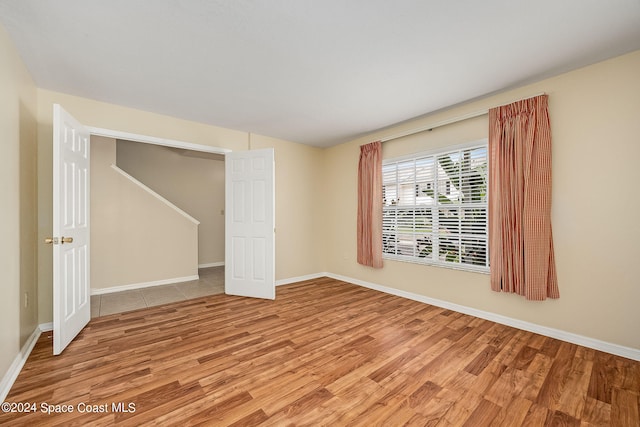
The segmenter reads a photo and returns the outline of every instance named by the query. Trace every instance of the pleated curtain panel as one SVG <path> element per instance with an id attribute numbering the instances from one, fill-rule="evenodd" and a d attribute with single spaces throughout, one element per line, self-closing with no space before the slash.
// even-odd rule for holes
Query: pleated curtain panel
<path id="1" fill-rule="evenodd" d="M 382 257 L 382 205 L 383 201 L 382 192 L 382 144 L 379 140 L 360 147 L 360 154 L 358 172 L 358 201 L 357 224 L 357 262 L 363 265 L 381 269 L 383 264 Z"/>
<path id="2" fill-rule="evenodd" d="M 551 136 L 547 94 L 489 109 L 489 248 L 491 268 L 490 282 L 493 291 L 522 294 L 527 300 L 544 300 L 548 298 L 560 298 L 556 274 L 551 225 Z"/>

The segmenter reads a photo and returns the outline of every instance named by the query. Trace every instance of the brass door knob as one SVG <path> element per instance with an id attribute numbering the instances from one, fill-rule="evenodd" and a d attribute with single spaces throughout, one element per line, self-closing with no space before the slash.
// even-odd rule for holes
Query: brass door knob
<path id="1" fill-rule="evenodd" d="M 49 238 L 45 238 L 45 243 L 48 244 L 55 244 L 62 243 L 60 244 L 68 243 L 72 243 L 74 238 L 70 237 L 63 237 L 59 239 L 55 237 L 47 237 Z"/>

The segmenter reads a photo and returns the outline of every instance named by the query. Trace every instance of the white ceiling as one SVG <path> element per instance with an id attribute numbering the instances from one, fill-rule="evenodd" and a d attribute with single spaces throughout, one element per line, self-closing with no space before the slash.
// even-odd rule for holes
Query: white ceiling
<path id="1" fill-rule="evenodd" d="M 7 29 L 38 87 L 224 127 L 320 146 L 329 146 L 381 128 L 501 90 L 535 81 L 640 48 L 640 0 L 179 0 L 0 0 L 0 22 Z"/>

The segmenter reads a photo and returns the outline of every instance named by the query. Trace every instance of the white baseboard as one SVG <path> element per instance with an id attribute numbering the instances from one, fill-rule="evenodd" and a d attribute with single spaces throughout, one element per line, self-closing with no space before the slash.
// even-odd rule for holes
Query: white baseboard
<path id="1" fill-rule="evenodd" d="M 195 280 L 199 280 L 199 275 L 190 276 L 182 277 L 139 283 L 105 288 L 91 289 L 91 295 L 99 295 L 130 290 L 134 290 L 151 287 L 171 284 L 178 283 Z"/>
<path id="2" fill-rule="evenodd" d="M 313 274 L 295 277 L 284 279 L 278 280 L 275 282 L 275 286 L 280 286 L 298 282 L 315 279 L 328 276 L 328 273 L 315 273 L 317 274 Z"/>
<path id="3" fill-rule="evenodd" d="M 400 290 L 348 277 L 330 273 L 323 273 L 328 277 L 394 295 L 443 308 L 502 324 L 549 337 L 616 355 L 638 361 L 640 361 L 640 349 L 636 349 L 615 344 L 552 328 L 469 307 Z"/>
<path id="4" fill-rule="evenodd" d="M 225 264 L 225 262 L 216 262 L 212 263 L 199 264 L 198 267 L 199 268 L 204 268 L 215 267 L 224 266 Z"/>
<path id="5" fill-rule="evenodd" d="M 40 328 L 41 332 L 48 332 L 53 330 L 53 324 L 51 321 L 50 323 L 46 323 L 42 324 L 39 325 L 39 330 Z"/>
<path id="6" fill-rule="evenodd" d="M 20 372 L 27 360 L 38 339 L 43 331 L 40 327 L 36 327 L 32 334 L 29 337 L 14 359 L 11 365 L 0 382 L 0 402 L 4 402 Z"/>

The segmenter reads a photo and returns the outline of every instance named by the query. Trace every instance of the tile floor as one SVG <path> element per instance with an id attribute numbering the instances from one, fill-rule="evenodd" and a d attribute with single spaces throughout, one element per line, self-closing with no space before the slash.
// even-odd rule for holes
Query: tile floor
<path id="1" fill-rule="evenodd" d="M 125 291 L 91 296 L 91 318 L 164 304 L 210 295 L 224 293 L 224 266 L 199 269 L 199 280 L 185 282 L 168 285 L 157 286 L 135 290 Z"/>

